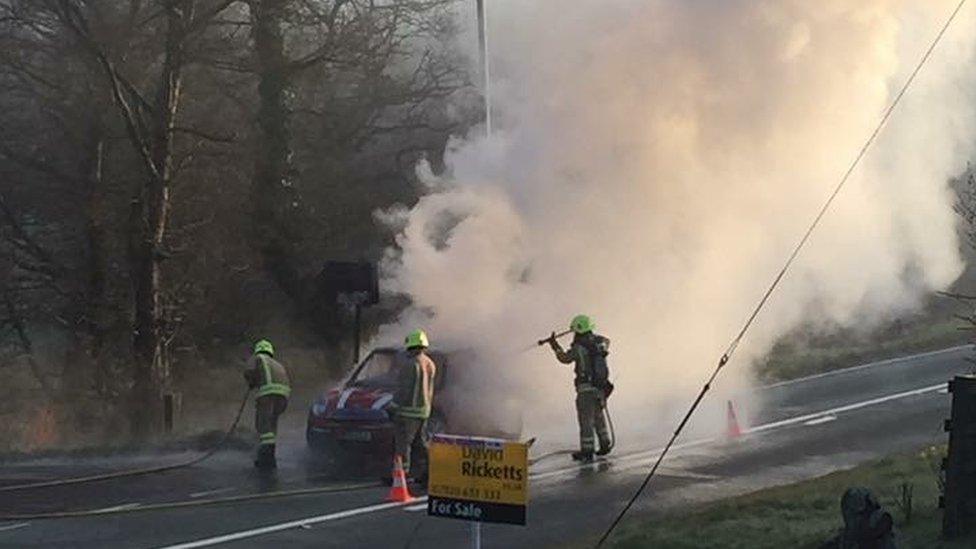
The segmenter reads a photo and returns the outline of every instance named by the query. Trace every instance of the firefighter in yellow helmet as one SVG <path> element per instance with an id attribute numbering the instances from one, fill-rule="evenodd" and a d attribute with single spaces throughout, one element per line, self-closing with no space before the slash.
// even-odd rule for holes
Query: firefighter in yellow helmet
<path id="1" fill-rule="evenodd" d="M 412 475 L 422 482 L 426 482 L 427 445 L 424 435 L 427 421 L 430 417 L 433 403 L 436 371 L 436 365 L 426 352 L 429 342 L 426 333 L 421 330 L 415 330 L 405 338 L 405 349 L 396 356 L 396 369 L 398 377 L 397 389 L 388 410 L 395 424 L 394 439 L 395 455 L 401 458 L 405 472 L 409 475 L 411 468 L 411 451 L 417 452 L 421 464 L 414 464 L 421 473 Z"/>
<path id="2" fill-rule="evenodd" d="M 254 466 L 260 469 L 276 469 L 276 437 L 279 416 L 286 410 L 291 389 L 288 373 L 284 366 L 274 359 L 275 349 L 269 340 L 261 339 L 255 343 L 252 356 L 244 372 L 244 376 L 250 388 L 257 389 L 255 404 L 255 428 L 259 435 L 259 441 Z"/>
<path id="3" fill-rule="evenodd" d="M 588 462 L 593 460 L 594 452 L 598 455 L 607 455 L 612 448 L 612 441 L 605 415 L 606 400 L 612 391 L 614 386 L 609 382 L 606 359 L 610 340 L 594 333 L 595 325 L 592 319 L 585 315 L 578 315 L 571 320 L 570 328 L 575 336 L 569 350 L 562 349 L 553 332 L 548 341 L 558 361 L 565 364 L 574 364 L 576 396 L 576 405 L 580 434 L 580 450 L 571 454 L 574 460 Z M 599 439 L 599 449 L 596 449 L 596 439 Z"/>

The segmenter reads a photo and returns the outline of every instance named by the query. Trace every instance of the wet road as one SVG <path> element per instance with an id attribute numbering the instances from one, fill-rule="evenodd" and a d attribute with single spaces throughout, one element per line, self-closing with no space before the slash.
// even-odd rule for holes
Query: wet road
<path id="1" fill-rule="evenodd" d="M 4 515 L 85 509 L 117 509 L 131 512 L 79 518 L 6 520 L 0 523 L 0 547 L 206 547 L 216 545 L 248 547 L 454 547 L 470 543 L 467 523 L 426 517 L 423 498 L 410 505 L 384 503 L 385 488 L 373 488 L 206 505 L 207 500 L 244 497 L 261 492 L 310 488 L 341 489 L 353 481 L 329 479 L 305 469 L 300 459 L 285 460 L 275 479 L 260 478 L 252 472 L 247 454 L 228 451 L 199 466 L 146 477 L 20 492 L 0 492 L 0 509 Z M 964 359 L 973 352 L 967 347 L 881 362 L 759 389 L 764 407 L 754 412 L 744 435 L 731 441 L 720 435 L 683 438 L 634 510 L 638 514 L 734 495 L 819 475 L 884 455 L 946 441 L 942 428 L 950 403 L 943 384 L 954 375 L 972 369 Z M 546 459 L 533 466 L 528 527 L 484 525 L 484 547 L 519 547 L 546 546 L 595 540 L 639 483 L 658 450 L 632 442 L 620 446 L 611 460 L 584 466 L 575 465 L 562 455 Z M 89 464 L 46 462 L 3 464 L 0 486 L 130 467 L 134 461 L 120 458 L 112 463 Z M 153 504 L 181 502 L 178 508 L 152 509 Z M 174 462 L 189 456 L 167 456 Z"/>

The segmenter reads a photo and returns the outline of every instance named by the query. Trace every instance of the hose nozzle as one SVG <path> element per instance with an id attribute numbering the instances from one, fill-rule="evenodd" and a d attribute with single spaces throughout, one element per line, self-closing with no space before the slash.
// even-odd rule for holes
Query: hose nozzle
<path id="1" fill-rule="evenodd" d="M 542 346 L 551 342 L 554 342 L 560 338 L 572 333 L 572 330 L 568 330 L 558 333 L 553 333 L 550 337 L 543 339 L 539 340 L 537 343 L 538 346 Z"/>

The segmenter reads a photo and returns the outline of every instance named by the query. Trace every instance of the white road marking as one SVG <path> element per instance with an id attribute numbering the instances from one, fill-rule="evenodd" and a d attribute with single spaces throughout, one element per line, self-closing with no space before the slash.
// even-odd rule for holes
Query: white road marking
<path id="1" fill-rule="evenodd" d="M 949 394 L 948 385 L 947 387 L 939 391 L 940 394 Z"/>
<path id="2" fill-rule="evenodd" d="M 232 491 L 237 489 L 235 487 L 227 487 L 223 488 L 204 491 L 189 494 L 189 497 L 194 499 L 209 495 L 213 495 Z"/>
<path id="3" fill-rule="evenodd" d="M 93 510 L 92 513 L 108 513 L 108 512 L 124 510 L 139 507 L 142 503 L 134 502 L 136 503 L 131 503 Z"/>
<path id="4" fill-rule="evenodd" d="M 824 415 L 834 415 L 904 398 L 935 392 L 947 387 L 947 383 L 940 383 L 940 384 L 880 397 L 835 408 L 766 424 L 748 429 L 743 432 L 748 433 L 757 433 L 780 427 L 808 421 Z"/>
<path id="5" fill-rule="evenodd" d="M 428 504 L 425 503 L 416 505 L 409 506 L 404 508 L 405 511 L 410 512 L 414 512 L 423 511 L 427 509 L 427 505 Z"/>
<path id="6" fill-rule="evenodd" d="M 895 363 L 909 361 L 922 358 L 955 352 L 965 349 L 974 349 L 974 345 L 969 344 L 954 347 L 884 360 L 855 366 L 848 368 L 833 370 L 800 378 L 773 383 L 757 389 L 762 390 L 771 389 L 804 382 L 816 379 L 835 376 L 871 368 L 889 365 Z"/>
<path id="7" fill-rule="evenodd" d="M 271 525 L 264 527 L 217 536 L 165 547 L 164 549 L 188 549 L 210 546 L 263 535 L 299 527 L 327 522 L 399 508 L 418 511 L 422 504 L 426 508 L 427 496 L 422 496 L 409 503 L 387 503 L 363 507 Z M 770 423 L 743 430 L 744 434 L 760 433 L 791 425 L 800 424 L 826 416 L 855 410 L 887 402 L 934 392 L 947 387 L 946 383 L 940 384 L 898 393 Z M 602 465 L 600 463 L 577 465 L 543 473 L 530 475 L 530 480 L 536 481 Z M 658 457 L 663 449 L 656 449 L 628 454 L 611 459 L 607 459 L 602 463 L 617 463 Z M 714 442 L 725 437 L 710 437 L 672 446 L 672 450 L 678 450 L 701 446 Z M 614 471 L 624 470 L 615 466 Z M 635 463 L 630 468 L 640 465 Z"/>
<path id="8" fill-rule="evenodd" d="M 302 519 L 234 533 L 165 547 L 165 549 L 190 549 L 200 547 L 205 547 L 277 532 L 294 528 L 302 528 L 316 524 L 405 506 L 405 503 L 385 503 L 345 511 L 310 517 Z M 417 499 L 426 501 L 427 497 Z"/>
<path id="9" fill-rule="evenodd" d="M 640 466 L 644 465 L 644 461 L 652 457 L 655 458 L 659 455 L 663 448 L 640 451 L 615 457 L 605 459 L 602 463 L 623 463 L 631 461 L 640 461 L 640 463 L 635 463 L 634 466 Z M 574 465 L 551 471 L 530 475 L 530 480 L 537 481 L 577 472 L 581 470 L 592 469 L 602 464 L 599 462 Z M 677 451 L 706 445 L 716 441 L 719 437 L 710 437 L 691 441 L 684 443 L 672 445 L 671 451 Z M 616 471 L 626 470 L 614 467 Z"/>
<path id="10" fill-rule="evenodd" d="M 876 398 L 839 407 L 769 423 L 742 430 L 744 435 L 759 433 L 774 429 L 803 423 L 829 415 L 834 415 L 904 398 L 935 392 L 948 385 L 945 383 Z M 662 448 L 640 451 L 616 457 L 612 462 L 617 463 L 655 459 L 660 455 Z M 591 469 L 594 464 L 585 464 L 571 466 L 530 476 L 531 480 L 540 480 L 576 472 L 583 469 Z M 709 437 L 695 440 L 672 446 L 672 452 L 706 445 L 718 441 L 724 437 Z M 618 467 L 614 470 L 627 470 Z"/>
<path id="11" fill-rule="evenodd" d="M 0 531 L 8 531 L 22 528 L 26 527 L 31 524 L 26 522 L 24 523 L 20 523 L 3 526 L 0 526 Z"/>
<path id="12" fill-rule="evenodd" d="M 659 470 L 657 474 L 673 478 L 711 481 L 720 480 L 722 476 L 699 473 L 679 468 L 662 467 Z"/>
<path id="13" fill-rule="evenodd" d="M 803 423 L 804 426 L 813 426 L 822 424 L 834 421 L 838 418 L 834 415 L 826 415 L 819 418 L 809 420 Z"/>

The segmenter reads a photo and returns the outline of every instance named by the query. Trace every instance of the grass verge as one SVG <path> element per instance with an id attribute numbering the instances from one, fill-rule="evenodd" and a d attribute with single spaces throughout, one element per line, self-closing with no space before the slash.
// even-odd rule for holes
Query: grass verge
<path id="1" fill-rule="evenodd" d="M 960 329 L 961 323 L 956 319 L 931 320 L 924 322 L 919 322 L 867 338 L 860 338 L 843 333 L 807 340 L 795 337 L 786 337 L 776 344 L 767 355 L 754 364 L 756 375 L 762 382 L 774 382 L 788 380 L 865 363 L 946 348 L 971 342 L 971 333 Z"/>
<path id="2" fill-rule="evenodd" d="M 746 495 L 703 505 L 696 509 L 670 513 L 630 523 L 619 533 L 613 546 L 619 548 L 741 548 L 784 547 L 815 549 L 836 534 L 841 526 L 840 497 L 849 486 L 864 486 L 870 488 L 896 520 L 898 548 L 959 548 L 976 546 L 976 539 L 948 543 L 940 539 L 942 513 L 938 508 L 938 464 L 945 451 L 945 447 L 932 447 L 918 452 L 890 457 L 853 468 L 795 484 L 767 489 Z"/>

